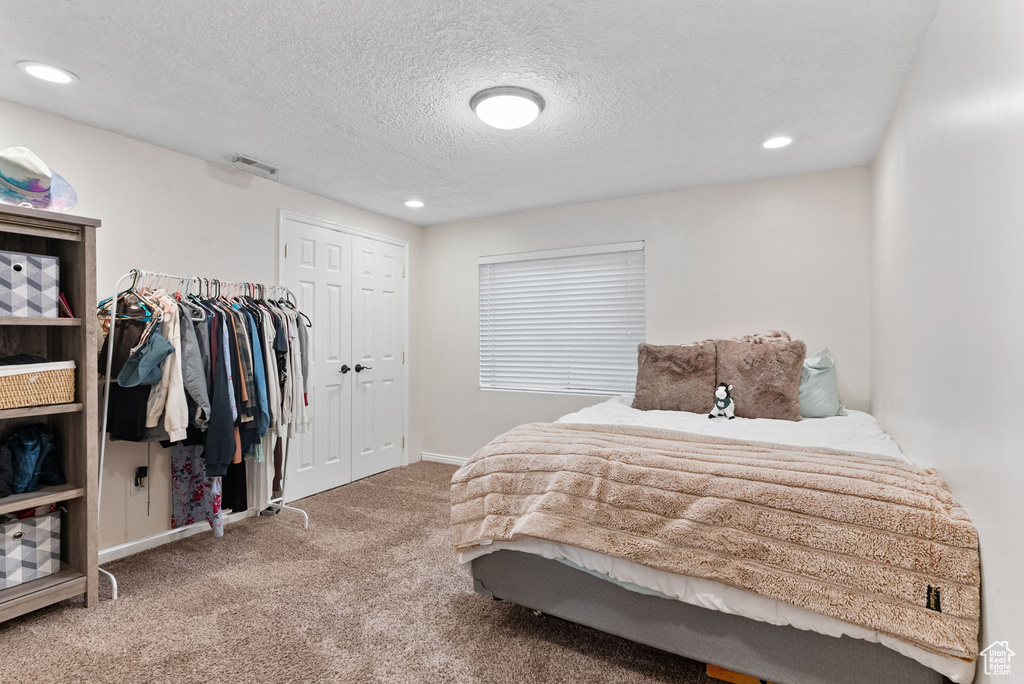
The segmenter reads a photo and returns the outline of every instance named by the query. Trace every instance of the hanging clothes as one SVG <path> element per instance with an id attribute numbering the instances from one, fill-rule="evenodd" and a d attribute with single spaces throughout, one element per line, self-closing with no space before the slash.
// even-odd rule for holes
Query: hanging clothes
<path id="1" fill-rule="evenodd" d="M 171 447 L 172 486 L 172 512 L 171 525 L 172 529 L 193 524 L 204 519 L 211 525 L 215 537 L 223 536 L 222 497 L 222 482 L 220 477 L 208 478 L 202 446 L 187 446 L 175 445 Z"/>
<path id="2" fill-rule="evenodd" d="M 162 292 L 153 293 L 162 305 L 161 334 L 173 346 L 173 353 L 169 354 L 161 366 L 162 378 L 153 388 L 148 399 L 146 427 L 151 428 L 162 426 L 171 442 L 185 440 L 188 418 L 182 371 L 180 327 L 180 314 L 175 301 Z"/>
<path id="3" fill-rule="evenodd" d="M 278 379 L 276 356 L 273 349 L 273 341 L 276 331 L 272 315 L 269 309 L 261 307 L 259 313 L 262 320 L 261 332 L 262 336 L 262 348 L 264 355 L 264 368 L 266 380 L 268 399 L 268 405 L 270 413 L 270 424 L 269 429 L 272 434 L 276 434 L 280 421 L 281 388 Z"/>
<path id="4" fill-rule="evenodd" d="M 202 356 L 192 316 L 194 310 L 179 301 L 182 357 L 182 371 L 184 388 L 187 395 L 189 422 L 201 430 L 208 426 L 210 404 L 206 374 L 204 370 Z"/>
<path id="5" fill-rule="evenodd" d="M 248 510 L 248 505 L 246 467 L 244 463 L 230 464 L 223 479 L 223 485 L 222 502 L 225 509 L 237 512 Z"/>
<path id="6" fill-rule="evenodd" d="M 117 315 L 120 320 L 116 326 L 112 364 L 112 377 L 117 377 L 126 361 L 130 356 L 133 349 L 139 345 L 147 328 L 147 323 L 150 319 L 144 300 L 137 293 L 127 292 L 119 299 L 116 306 Z M 98 373 L 105 374 L 108 352 L 108 346 L 111 342 L 108 336 L 104 336 L 98 359 Z M 109 322 L 104 322 L 104 335 L 109 331 Z M 101 308 L 106 304 L 101 302 Z"/>
<path id="7" fill-rule="evenodd" d="M 278 436 L 274 442 L 273 470 L 272 487 L 273 495 L 277 496 L 282 493 L 283 471 L 283 454 L 282 439 Z"/>
<path id="8" fill-rule="evenodd" d="M 309 346 L 307 328 L 303 325 L 301 320 L 297 320 L 297 327 L 301 360 L 301 369 L 303 384 L 303 395 L 304 405 L 308 407 L 308 397 L 307 393 L 309 368 L 309 359 L 308 350 Z"/>
<path id="9" fill-rule="evenodd" d="M 171 449 L 174 528 L 207 518 L 216 531 L 221 523 L 220 509 L 244 510 L 253 502 L 262 507 L 279 490 L 282 465 L 279 455 L 280 439 L 309 431 L 311 413 L 308 407 L 309 319 L 289 303 L 246 296 L 199 296 L 133 287 L 118 297 L 114 368 L 120 372 L 135 351 L 142 350 L 132 363 L 143 370 L 125 378 L 130 387 L 111 380 L 108 429 L 111 439 L 134 441 L 160 441 Z M 110 302 L 103 302 L 100 311 L 109 316 Z"/>
<path id="10" fill-rule="evenodd" d="M 267 390 L 267 381 L 264 364 L 264 359 L 260 337 L 255 320 L 250 312 L 246 311 L 251 337 L 254 382 L 256 390 L 256 398 L 257 402 L 255 420 L 255 428 L 258 436 L 261 440 L 269 431 L 270 420 Z"/>
<path id="11" fill-rule="evenodd" d="M 131 387 L 122 387 L 114 381 L 110 383 L 109 394 L 107 429 L 111 439 L 115 441 L 122 441 L 143 442 L 145 435 L 146 409 L 151 388 L 150 384 Z"/>

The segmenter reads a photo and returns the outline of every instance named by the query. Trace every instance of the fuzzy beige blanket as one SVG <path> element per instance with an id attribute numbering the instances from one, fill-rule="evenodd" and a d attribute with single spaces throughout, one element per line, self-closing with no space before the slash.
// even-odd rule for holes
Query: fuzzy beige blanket
<path id="1" fill-rule="evenodd" d="M 881 632 L 936 653 L 974 661 L 978 655 L 979 603 L 979 559 L 977 530 L 937 473 L 887 458 L 833 450 L 741 441 L 641 427 L 567 424 L 526 424 L 501 435 L 474 455 L 453 477 L 451 487 L 452 518 L 456 548 L 461 551 L 481 544 L 531 537 L 574 546 L 673 573 L 713 580 Z"/>

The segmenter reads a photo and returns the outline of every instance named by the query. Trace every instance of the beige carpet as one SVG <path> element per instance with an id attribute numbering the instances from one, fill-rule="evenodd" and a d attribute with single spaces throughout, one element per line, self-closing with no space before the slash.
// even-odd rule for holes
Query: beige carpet
<path id="1" fill-rule="evenodd" d="M 76 682 L 129 684 L 136 682 L 489 682 L 670 682 L 700 684 L 711 682 L 697 663 L 550 617 L 536 617 L 527 609 L 474 594 L 469 577 L 457 567 L 449 532 L 448 483 L 455 467 L 432 463 L 416 463 L 309 498 L 301 503 L 311 516 L 311 529 L 303 531 L 297 515 L 282 514 L 272 518 L 254 518 L 228 526 L 222 540 L 203 534 L 107 565 L 120 581 L 121 598 L 88 611 L 70 601 L 0 625 L 0 683 Z"/>

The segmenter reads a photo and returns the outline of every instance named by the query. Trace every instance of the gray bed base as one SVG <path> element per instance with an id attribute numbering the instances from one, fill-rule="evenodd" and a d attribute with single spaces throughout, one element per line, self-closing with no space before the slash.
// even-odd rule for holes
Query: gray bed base
<path id="1" fill-rule="evenodd" d="M 940 684 L 948 679 L 917 662 L 879 644 L 848 637 L 837 638 L 787 626 L 778 626 L 695 606 L 680 601 L 633 592 L 559 562 L 531 554 L 502 550 L 472 560 L 475 591 L 486 596 L 501 599 L 672 653 L 780 684 Z"/>

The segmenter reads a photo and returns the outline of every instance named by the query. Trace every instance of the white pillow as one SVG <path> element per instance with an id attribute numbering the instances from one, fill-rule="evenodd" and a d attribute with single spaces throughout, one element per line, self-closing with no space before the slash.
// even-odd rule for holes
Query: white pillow
<path id="1" fill-rule="evenodd" d="M 821 418 L 847 414 L 840 400 L 836 367 L 828 348 L 824 348 L 806 357 L 802 369 L 799 391 L 800 415 L 805 418 Z"/>

